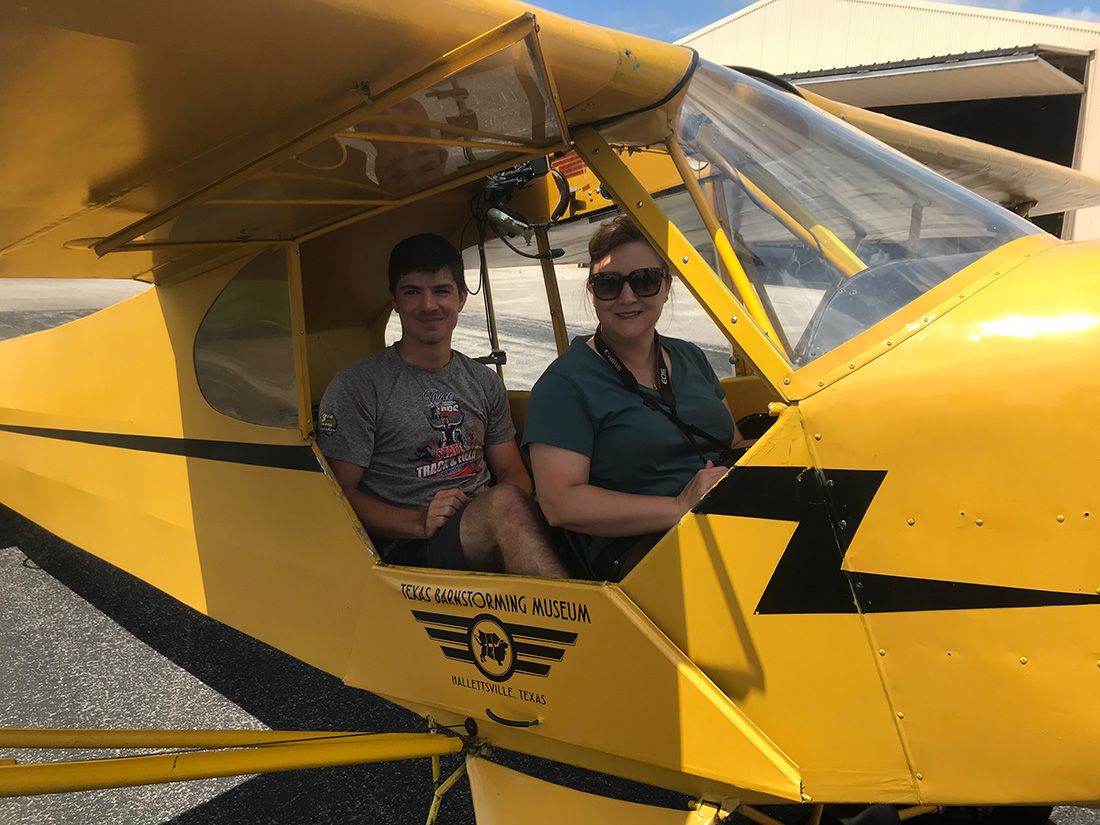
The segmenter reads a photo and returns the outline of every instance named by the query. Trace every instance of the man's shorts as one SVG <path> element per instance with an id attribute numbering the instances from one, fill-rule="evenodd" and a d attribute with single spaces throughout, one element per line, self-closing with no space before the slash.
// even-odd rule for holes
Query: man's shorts
<path id="1" fill-rule="evenodd" d="M 380 544 L 383 561 L 389 564 L 459 570 L 468 570 L 460 537 L 460 525 L 465 507 L 453 514 L 429 539 L 392 540 L 388 546 L 384 543 Z"/>

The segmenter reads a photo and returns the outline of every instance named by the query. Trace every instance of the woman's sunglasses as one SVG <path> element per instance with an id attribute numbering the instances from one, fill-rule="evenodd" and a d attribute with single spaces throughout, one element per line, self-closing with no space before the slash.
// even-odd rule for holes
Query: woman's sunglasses
<path id="1" fill-rule="evenodd" d="M 633 294 L 638 297 L 650 297 L 658 293 L 664 279 L 668 277 L 668 271 L 660 267 L 648 267 L 636 269 L 625 275 L 611 271 L 603 271 L 589 276 L 588 283 L 593 295 L 600 300 L 614 300 L 620 296 L 624 283 L 629 283 Z"/>

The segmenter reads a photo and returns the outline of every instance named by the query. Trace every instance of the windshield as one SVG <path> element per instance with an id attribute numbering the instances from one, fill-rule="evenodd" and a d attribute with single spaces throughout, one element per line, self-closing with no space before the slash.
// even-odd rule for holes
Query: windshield
<path id="1" fill-rule="evenodd" d="M 680 115 L 676 138 L 690 168 L 696 173 L 704 199 L 727 237 L 789 359 L 798 367 L 828 352 L 905 305 L 972 262 L 1013 239 L 1040 231 L 1028 222 L 941 177 L 785 91 L 770 84 L 704 61 L 692 78 Z M 686 233 L 697 227 L 681 226 Z"/>

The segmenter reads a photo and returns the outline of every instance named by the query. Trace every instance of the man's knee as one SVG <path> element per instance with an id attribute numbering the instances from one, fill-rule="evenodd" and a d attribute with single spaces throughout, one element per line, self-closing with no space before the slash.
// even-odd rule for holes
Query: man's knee
<path id="1" fill-rule="evenodd" d="M 522 489 L 510 484 L 501 484 L 492 487 L 476 497 L 467 507 L 461 523 L 461 536 L 463 547 L 476 553 L 479 548 L 512 546 L 518 538 L 534 536 L 541 532 L 534 502 Z"/>
<path id="2" fill-rule="evenodd" d="M 516 516 L 533 513 L 535 506 L 530 496 L 520 488 L 512 484 L 504 483 L 493 486 L 486 494 L 491 511 L 503 517 Z"/>

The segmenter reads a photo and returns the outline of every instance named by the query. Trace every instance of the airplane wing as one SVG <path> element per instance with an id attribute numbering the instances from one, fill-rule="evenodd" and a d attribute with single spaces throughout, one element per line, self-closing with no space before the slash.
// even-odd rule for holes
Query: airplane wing
<path id="1" fill-rule="evenodd" d="M 800 87 L 799 93 L 809 102 L 920 162 L 939 173 L 996 203 L 1024 214 L 1037 216 L 1100 205 L 1100 177 L 1005 149 L 896 119 L 882 114 L 835 102 Z"/>
<path id="2" fill-rule="evenodd" d="M 552 99 L 554 134 L 539 119 L 515 158 L 562 145 L 561 127 L 603 120 L 650 107 L 677 86 L 692 63 L 691 50 L 586 24 L 538 10 L 538 38 L 514 39 L 534 23 L 531 8 L 515 0 L 403 0 L 399 2 L 304 0 L 237 0 L 230 14 L 223 4 L 167 0 L 150 4 L 105 0 L 92 6 L 78 0 L 0 8 L 0 85 L 6 91 L 0 126 L 0 278 L 139 278 L 164 282 L 207 267 L 214 260 L 272 242 L 297 241 L 314 227 L 328 227 L 386 201 L 367 178 L 377 154 L 369 138 L 355 139 L 368 115 L 388 113 L 376 100 L 401 84 L 433 92 L 431 117 L 451 117 L 449 135 L 507 142 L 500 163 L 510 158 L 516 129 L 475 123 L 473 100 L 505 96 L 512 111 L 542 118 L 543 96 Z M 400 130 L 396 115 L 373 131 Z"/>

